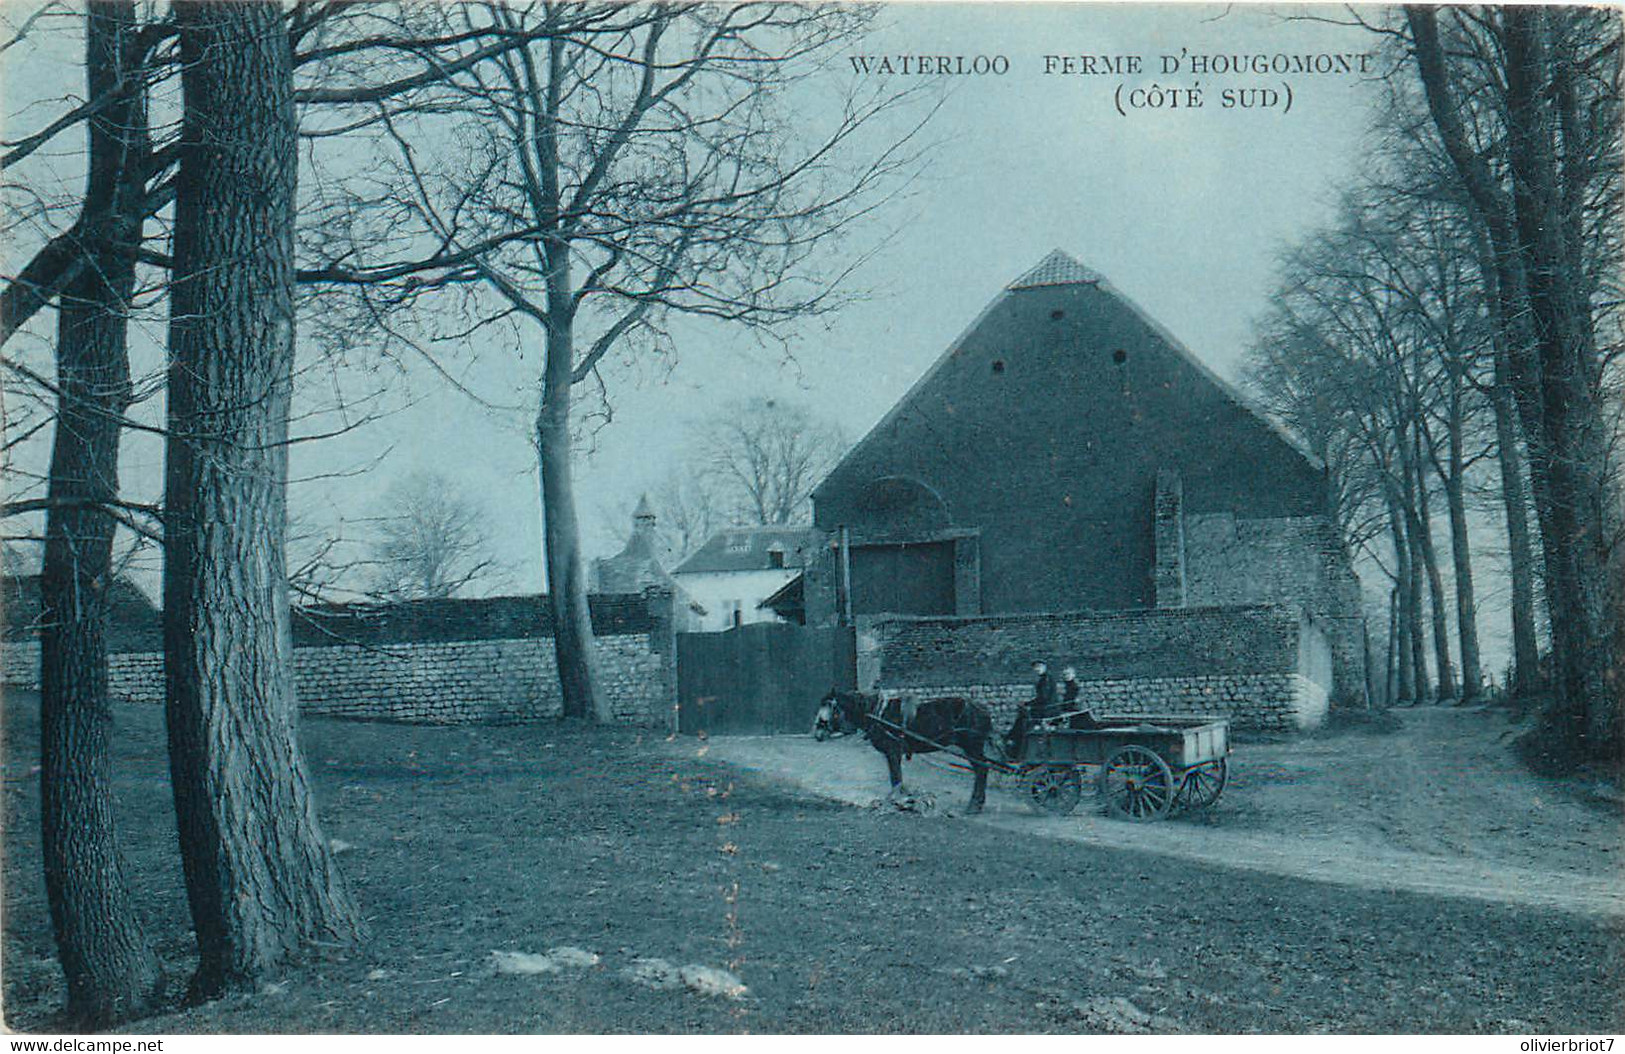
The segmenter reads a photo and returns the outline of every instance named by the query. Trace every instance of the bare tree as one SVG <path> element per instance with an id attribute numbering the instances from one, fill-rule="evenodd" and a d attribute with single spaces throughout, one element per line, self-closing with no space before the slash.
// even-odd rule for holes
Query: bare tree
<path id="1" fill-rule="evenodd" d="M 1485 233 L 1496 274 L 1494 316 L 1504 334 L 1509 372 L 1529 449 L 1530 477 L 1540 524 L 1553 653 L 1553 700 L 1544 725 L 1554 754 L 1615 756 L 1625 738 L 1625 658 L 1619 654 L 1623 597 L 1619 595 L 1622 530 L 1616 463 L 1617 424 L 1608 414 L 1607 378 L 1617 352 L 1597 340 L 1597 316 L 1607 311 L 1599 297 L 1600 260 L 1617 260 L 1619 210 L 1621 25 L 1617 11 L 1510 7 L 1440 11 L 1419 6 L 1406 9 L 1412 54 L 1434 129 Z"/>
<path id="2" fill-rule="evenodd" d="M 653 495 L 657 512 L 657 529 L 662 535 L 675 562 L 681 561 L 701 547 L 724 524 L 726 519 L 718 496 L 703 474 L 685 468 L 671 475 L 658 487 Z"/>
<path id="3" fill-rule="evenodd" d="M 41 577 L 41 834 L 46 888 L 60 959 L 68 984 L 68 1017 L 93 1028 L 151 1011 L 160 995 L 161 973 L 129 894 L 115 832 L 110 773 L 111 710 L 108 690 L 107 603 L 114 576 L 113 545 L 119 506 L 118 461 L 122 418 L 133 397 L 124 318 L 135 286 L 135 265 L 129 249 L 140 242 L 143 212 L 129 207 L 126 198 L 145 193 L 139 174 L 147 152 L 146 92 L 127 72 L 140 30 L 134 0 L 91 3 L 86 22 L 86 69 L 90 97 L 98 97 L 123 78 L 128 86 L 88 123 L 88 176 L 76 250 L 80 263 L 60 285 L 63 302 L 58 315 L 56 421 L 46 503 L 46 544 Z"/>
<path id="4" fill-rule="evenodd" d="M 702 429 L 701 448 L 710 452 L 703 470 L 736 521 L 766 525 L 811 522 L 810 494 L 845 451 L 845 439 L 838 427 L 819 420 L 803 407 L 764 398 L 735 401 L 722 409 L 716 421 Z"/>
<path id="5" fill-rule="evenodd" d="M 114 837 L 109 794 L 105 591 L 117 572 L 110 559 L 115 523 L 157 541 L 156 510 L 127 502 L 118 492 L 117 463 L 122 430 L 166 431 L 130 418 L 130 405 L 161 387 L 130 375 L 126 346 L 129 321 L 165 296 L 170 260 L 145 227 L 175 200 L 174 167 L 183 150 L 174 125 L 149 134 L 146 99 L 154 86 L 179 74 L 179 15 L 124 0 L 92 0 L 83 14 L 49 4 L 26 19 L 5 50 L 48 23 L 84 25 L 88 90 L 82 99 L 64 95 L 61 108 L 32 131 L 0 145 L 0 168 L 7 176 L 4 229 L 14 248 L 38 245 L 0 289 L 0 345 L 5 345 L 41 312 L 57 306 L 56 379 L 10 348 L 4 361 L 6 395 L 4 465 L 10 499 L 0 511 L 6 516 L 46 514 L 43 578 L 42 675 L 42 830 L 47 890 L 69 992 L 69 1016 L 91 1026 L 142 1013 L 154 1005 L 159 974 L 126 891 Z M 256 29 L 306 47 L 294 62 L 311 70 L 313 85 L 294 94 L 311 106 L 396 99 L 470 60 L 469 47 L 511 47 L 508 41 L 421 38 L 404 22 L 379 18 L 370 5 L 299 3 Z M 15 179 L 45 147 L 81 133 L 88 138 L 86 192 L 78 199 Z M 55 424 L 49 475 L 32 476 L 43 497 L 18 496 L 31 473 L 12 462 L 12 451 Z M 220 939 L 206 917 L 196 921 L 203 941 Z M 339 64 L 363 76 L 345 81 L 329 76 Z M 216 966 L 207 947 L 200 979 Z M 210 832 L 184 826 L 182 831 L 206 841 Z M 196 855 L 211 856 L 211 847 L 192 841 Z M 422 67 L 403 71 L 405 54 Z"/>
<path id="6" fill-rule="evenodd" d="M 820 247 L 876 204 L 916 162 L 915 125 L 875 142 L 876 125 L 908 92 L 848 97 L 831 126 L 820 130 L 786 108 L 785 96 L 807 73 L 855 39 L 872 16 L 858 7 L 767 4 L 717 6 L 465 5 L 447 11 L 447 32 L 525 41 L 451 75 L 417 112 L 381 121 L 395 161 L 391 173 L 368 173 L 362 191 L 334 208 L 357 219 L 358 236 L 323 273 L 333 281 L 354 283 L 373 310 L 415 306 L 429 298 L 464 317 L 461 337 L 505 326 L 521 352 L 539 346 L 534 431 L 539 460 L 545 558 L 565 713 L 597 716 L 593 648 L 580 546 L 571 451 L 578 385 L 606 392 L 605 366 L 647 351 L 670 352 L 667 318 L 681 314 L 743 325 L 777 336 L 800 319 L 836 306 L 834 291 L 858 259 L 849 253 L 831 269 L 821 269 Z M 373 243 L 380 225 L 394 236 L 385 247 Z M 438 115 L 455 110 L 455 127 Z"/>
<path id="7" fill-rule="evenodd" d="M 417 472 L 404 477 L 389 488 L 376 522 L 376 539 L 370 544 L 371 593 L 389 600 L 451 597 L 493 570 L 483 511 L 461 493 L 454 482 L 436 473 Z"/>
<path id="8" fill-rule="evenodd" d="M 1469 406 L 1485 411 L 1465 393 L 1467 372 L 1480 368 L 1482 300 L 1475 299 L 1470 246 L 1446 238 L 1448 227 L 1435 204 L 1370 184 L 1349 197 L 1338 227 L 1316 234 L 1284 262 L 1285 283 L 1261 329 L 1250 378 L 1282 420 L 1311 436 L 1311 447 L 1326 454 L 1340 517 L 1354 543 L 1361 546 L 1394 578 L 1397 696 L 1403 700 L 1429 697 L 1424 644 L 1431 638 L 1440 697 L 1478 692 L 1477 628 L 1464 502 L 1466 472 L 1486 453 L 1481 442 L 1469 453 Z M 1435 483 L 1445 492 L 1450 522 L 1463 679 L 1455 678 L 1446 597 L 1432 523 Z M 1373 544 L 1385 533 L 1391 537 L 1391 564 Z"/>
<path id="9" fill-rule="evenodd" d="M 313 944 L 356 940 L 362 925 L 318 824 L 313 794 L 296 738 L 285 549 L 288 420 L 294 351 L 293 228 L 297 159 L 291 47 L 279 10 L 269 4 L 184 4 L 176 9 L 183 66 L 183 121 L 175 213 L 166 461 L 164 608 L 168 738 L 182 860 L 200 956 L 191 990 L 205 997 L 248 982 Z"/>

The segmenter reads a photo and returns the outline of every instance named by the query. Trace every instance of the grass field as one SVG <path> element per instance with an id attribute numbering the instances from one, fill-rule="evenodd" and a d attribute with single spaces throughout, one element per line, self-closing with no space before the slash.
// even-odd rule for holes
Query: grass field
<path id="1" fill-rule="evenodd" d="M 922 816 L 842 805 L 806 795 L 632 732 L 548 725 L 513 728 L 428 728 L 307 720 L 302 732 L 326 827 L 372 928 L 364 948 L 303 963 L 255 991 L 137 1023 L 134 1032 L 785 1032 L 1272 1031 L 1620 1032 L 1625 1029 L 1625 937 L 1619 924 L 1547 911 L 1419 895 L 1351 889 L 1025 835 L 940 814 Z M 61 997 L 38 865 L 35 698 L 15 693 L 5 702 L 5 1020 L 12 1029 L 47 1030 Z M 159 711 L 123 705 L 116 710 L 119 819 L 136 896 L 178 992 L 190 968 L 191 942 L 176 850 Z M 705 981 L 727 971 L 746 991 Z"/>

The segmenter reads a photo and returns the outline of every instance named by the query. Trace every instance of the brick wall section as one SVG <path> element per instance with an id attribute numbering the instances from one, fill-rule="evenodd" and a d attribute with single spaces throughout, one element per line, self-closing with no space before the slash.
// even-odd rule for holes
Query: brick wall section
<path id="1" fill-rule="evenodd" d="M 1177 472 L 1162 468 L 1156 475 L 1153 508 L 1154 546 L 1155 550 L 1154 581 L 1155 606 L 1159 608 L 1178 608 L 1186 605 L 1185 552 L 1182 482 Z"/>
<path id="2" fill-rule="evenodd" d="M 1325 720 L 1329 663 L 1315 660 L 1328 653 L 1322 635 L 1291 608 L 1268 605 L 1245 606 L 945 619 L 882 619 L 860 628 L 860 680 L 887 694 L 920 696 L 963 695 L 990 707 L 1006 727 L 1017 705 L 1032 696 L 1027 666 L 1035 657 L 1049 660 L 1053 672 L 1069 664 L 1077 668 L 1085 703 L 1103 713 L 1117 715 L 1224 715 L 1242 729 L 1310 729 Z"/>
<path id="3" fill-rule="evenodd" d="M 1181 716 L 1229 716 L 1235 728 L 1270 731 L 1292 731 L 1318 727 L 1324 720 L 1329 700 L 1324 687 L 1298 674 L 1138 679 L 1084 682 L 1079 696 L 1083 706 L 1101 715 L 1130 717 Z M 921 701 L 942 696 L 961 696 L 988 707 L 993 714 L 996 731 L 1003 732 L 1013 722 L 1017 707 L 1032 698 L 1031 683 L 1002 685 L 971 685 L 882 689 L 889 696 L 911 697 Z"/>
<path id="4" fill-rule="evenodd" d="M 292 622 L 295 647 L 343 644 L 370 645 L 458 641 L 552 639 L 552 613 L 546 596 L 531 595 L 467 599 L 459 598 L 405 601 L 385 604 L 321 605 L 295 608 Z M 594 633 L 604 637 L 649 632 L 661 616 L 660 603 L 651 604 L 644 593 L 591 595 L 588 601 Z"/>
<path id="5" fill-rule="evenodd" d="M 552 639 L 403 643 L 373 648 L 342 646 L 297 649 L 295 653 L 295 675 L 303 712 L 316 715 L 432 723 L 509 723 L 560 716 L 562 709 Z M 652 725 L 667 717 L 665 657 L 651 649 L 645 636 L 617 635 L 598 639 L 602 692 L 615 722 Z"/>
<path id="6" fill-rule="evenodd" d="M 1227 605 L 1290 602 L 1321 628 L 1330 647 L 1334 702 L 1345 705 L 1362 703 L 1365 680 L 1365 641 L 1360 589 L 1334 528 L 1323 516 L 1242 519 L 1227 513 L 1193 514 L 1187 509 L 1184 535 L 1187 602 L 1193 605 Z"/>
<path id="7" fill-rule="evenodd" d="M 545 608 L 545 598 L 520 597 L 470 601 L 421 601 L 383 607 L 346 606 L 317 612 L 318 619 L 295 619 L 294 673 L 303 714 L 422 723 L 509 723 L 557 717 L 562 709 L 551 635 L 541 635 L 525 615 Z M 660 726 L 670 723 L 676 698 L 676 654 L 671 592 L 652 590 L 643 595 L 593 597 L 592 602 L 603 697 L 612 719 L 619 723 Z M 159 705 L 164 699 L 163 660 L 160 652 L 130 652 L 110 656 L 110 681 L 114 698 Z M 5 681 L 9 686 L 38 687 L 39 643 L 6 641 L 4 652 Z M 495 639 L 477 639 L 480 632 L 500 633 Z"/>
<path id="8" fill-rule="evenodd" d="M 162 652 L 128 652 L 109 655 L 109 673 L 110 691 L 114 698 L 123 701 L 162 705 L 165 697 L 165 678 Z"/>

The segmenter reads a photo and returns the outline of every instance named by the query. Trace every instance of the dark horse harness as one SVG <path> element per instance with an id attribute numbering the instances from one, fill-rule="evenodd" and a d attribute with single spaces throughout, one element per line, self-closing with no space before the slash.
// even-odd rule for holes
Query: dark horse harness
<path id="1" fill-rule="evenodd" d="M 878 725 L 896 738 L 902 741 L 906 757 L 912 758 L 914 752 L 909 745 L 910 741 L 916 741 L 942 753 L 953 753 L 949 746 L 931 739 L 908 727 L 912 723 L 919 706 L 917 701 L 901 697 L 886 698 L 876 693 L 873 701 L 864 712 L 865 722 L 865 735 L 873 741 L 873 727 Z M 948 732 L 946 738 L 951 739 L 963 733 L 976 733 L 978 729 L 959 723 L 970 708 L 970 704 L 962 704 L 956 717 L 956 723 Z M 898 703 L 900 723 L 894 723 L 883 715 L 893 702 Z"/>
<path id="2" fill-rule="evenodd" d="M 887 698 L 879 694 L 832 691 L 828 698 L 849 715 L 853 715 L 872 746 L 886 756 L 893 791 L 902 786 L 901 762 L 917 753 L 941 752 L 945 757 L 967 761 L 976 778 L 970 802 L 970 811 L 980 812 L 985 801 L 987 773 L 991 763 L 985 756 L 985 743 L 991 728 L 990 718 L 983 708 L 961 697 L 941 697 L 922 701 L 904 697 Z"/>

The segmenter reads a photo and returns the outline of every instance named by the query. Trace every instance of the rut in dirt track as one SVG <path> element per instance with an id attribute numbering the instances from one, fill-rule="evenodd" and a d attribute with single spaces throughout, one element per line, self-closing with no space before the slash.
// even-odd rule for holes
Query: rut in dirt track
<path id="1" fill-rule="evenodd" d="M 1389 889 L 1553 908 L 1588 915 L 1625 918 L 1625 823 L 1619 811 L 1578 799 L 1572 789 L 1529 774 L 1510 752 L 1510 726 L 1495 712 L 1421 707 L 1397 713 L 1404 727 L 1392 734 L 1346 733 L 1235 747 L 1229 786 L 1214 809 L 1161 823 L 1135 824 L 1103 819 L 1086 804 L 1070 817 L 1033 816 L 1005 780 L 996 780 L 987 813 L 974 822 L 1094 846 L 1138 849 L 1176 858 L 1369 889 Z M 714 739 L 703 748 L 709 759 L 743 767 L 824 797 L 859 805 L 872 803 L 885 789 L 883 762 L 858 738 L 822 744 L 800 737 Z M 916 758 L 905 770 L 908 784 L 935 797 L 939 807 L 962 810 L 969 782 L 956 773 Z"/>

